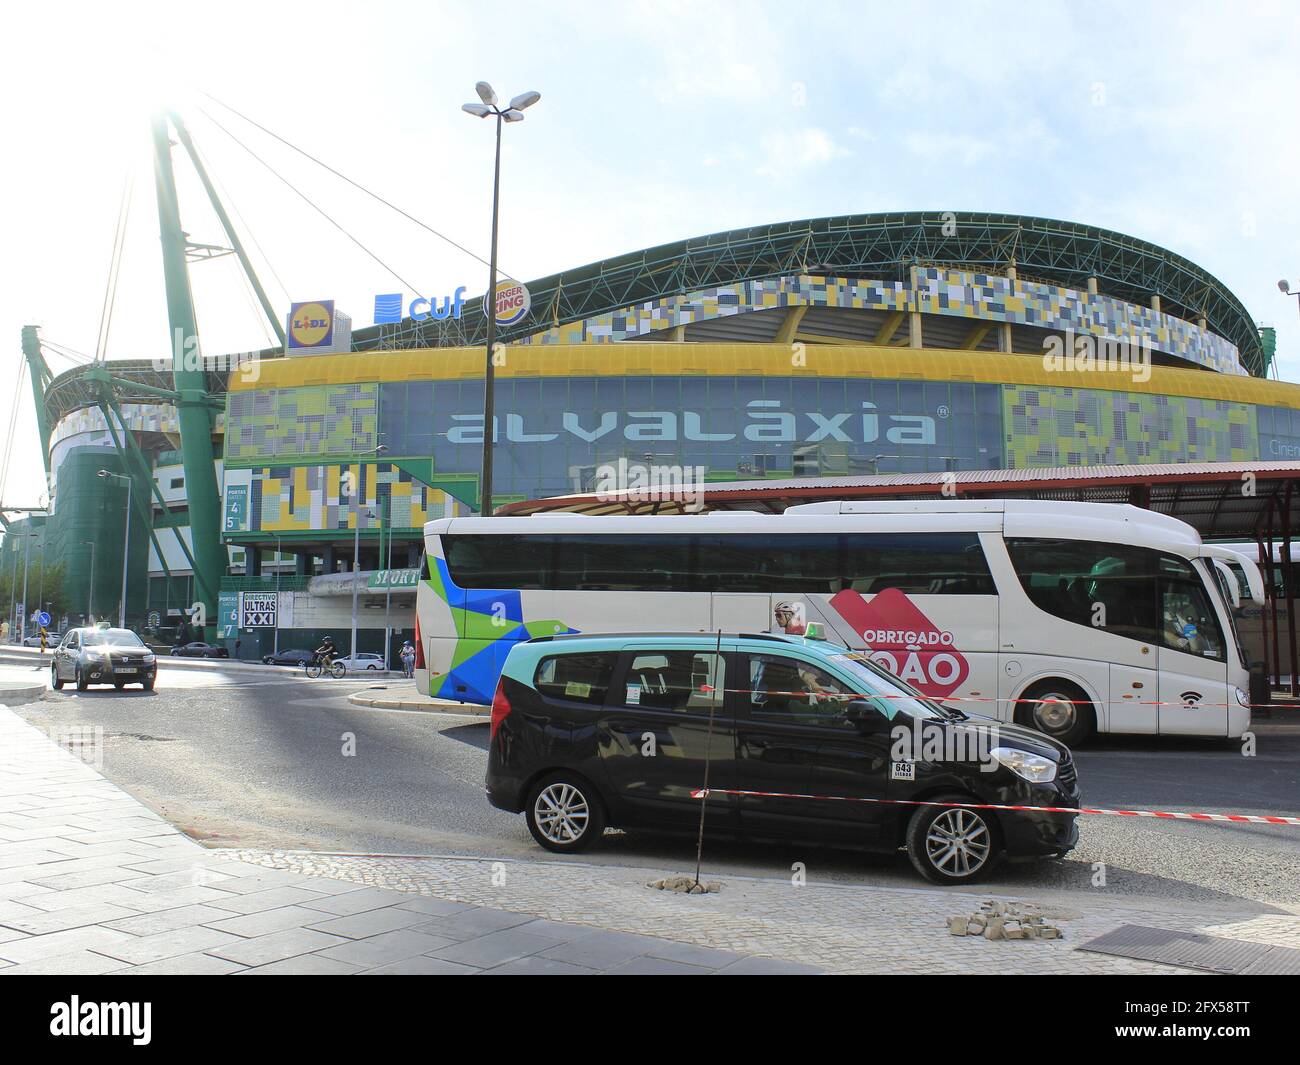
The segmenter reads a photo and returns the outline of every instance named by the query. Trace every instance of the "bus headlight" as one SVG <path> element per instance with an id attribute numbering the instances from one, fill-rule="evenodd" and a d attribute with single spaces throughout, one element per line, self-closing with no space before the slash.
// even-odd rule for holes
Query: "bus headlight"
<path id="1" fill-rule="evenodd" d="M 1043 784 L 1052 782 L 1056 778 L 1057 763 L 1053 760 L 1018 749 L 999 747 L 990 752 L 994 759 L 1020 777 L 1032 783 Z"/>
<path id="2" fill-rule="evenodd" d="M 1242 706 L 1249 709 L 1250 705 L 1248 693 L 1239 687 L 1235 687 L 1234 692 L 1237 702 Z"/>

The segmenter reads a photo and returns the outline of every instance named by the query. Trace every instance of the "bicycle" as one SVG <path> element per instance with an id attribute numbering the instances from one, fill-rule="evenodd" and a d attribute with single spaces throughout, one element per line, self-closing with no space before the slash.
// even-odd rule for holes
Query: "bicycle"
<path id="1" fill-rule="evenodd" d="M 342 679 L 346 673 L 346 665 L 333 659 L 327 667 L 318 659 L 304 663 L 305 675 L 311 679 L 318 679 L 327 668 L 330 676 L 336 679 Z"/>

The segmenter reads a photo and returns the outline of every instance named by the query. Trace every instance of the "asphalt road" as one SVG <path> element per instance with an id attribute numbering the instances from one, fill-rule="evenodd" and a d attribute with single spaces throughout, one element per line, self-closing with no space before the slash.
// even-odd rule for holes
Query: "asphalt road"
<path id="1" fill-rule="evenodd" d="M 41 727 L 87 725 L 103 728 L 103 773 L 203 843 L 213 846 L 368 853 L 543 858 L 520 818 L 491 808 L 482 795 L 487 722 L 455 715 L 363 709 L 345 701 L 365 680 L 310 680 L 285 672 L 206 667 L 185 668 L 165 663 L 155 692 L 101 690 L 49 692 L 43 701 L 15 708 L 24 718 Z M 1067 859 L 1002 866 L 987 884 L 1021 894 L 1106 891 L 1125 895 L 1240 904 L 1300 912 L 1300 828 L 1122 819 L 1083 817 L 1081 843 Z M 1224 741 L 1104 738 L 1077 753 L 1085 803 L 1091 806 L 1300 814 L 1300 711 L 1279 710 L 1256 726 L 1257 754 L 1243 758 L 1239 744 Z M 792 862 L 805 862 L 810 879 L 896 886 L 920 885 L 907 860 L 802 846 L 709 841 L 705 863 L 713 871 L 788 878 Z M 582 860 L 676 870 L 694 858 L 694 841 L 613 832 Z M 0 653 L 0 663 L 9 668 L 32 661 Z"/>

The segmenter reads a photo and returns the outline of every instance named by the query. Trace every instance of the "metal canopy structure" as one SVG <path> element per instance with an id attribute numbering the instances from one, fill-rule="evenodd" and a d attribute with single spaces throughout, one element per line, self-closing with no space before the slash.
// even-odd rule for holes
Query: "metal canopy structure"
<path id="1" fill-rule="evenodd" d="M 1165 312 L 1193 322 L 1204 315 L 1209 329 L 1235 344 L 1249 373 L 1262 377 L 1268 368 L 1259 333 L 1245 307 L 1220 281 L 1189 260 L 1156 245 L 1120 233 L 1076 223 L 1017 215 L 937 211 L 840 216 L 781 223 L 717 233 L 646 249 L 528 282 L 535 314 L 518 325 L 497 330 L 503 343 L 537 331 L 540 323 L 557 326 L 703 287 L 809 272 L 884 280 L 904 280 L 913 266 L 950 266 L 998 273 L 1015 264 L 1020 277 L 1081 289 L 1094 277 L 1103 293 L 1134 304 L 1148 304 L 1152 295 L 1160 295 Z M 487 337 L 481 299 L 465 303 L 463 318 L 376 326 L 354 332 L 355 350 L 480 345 Z"/>
<path id="2" fill-rule="evenodd" d="M 1029 498 L 1134 504 L 1179 518 L 1196 528 L 1204 539 L 1254 539 L 1272 507 L 1279 522 L 1285 513 L 1294 529 L 1300 532 L 1300 489 L 1292 494 L 1291 487 L 1300 485 L 1300 465 L 1293 462 L 1256 461 L 1252 462 L 1071 467 L 719 482 L 681 489 L 668 486 L 656 490 L 630 489 L 620 492 L 579 494 L 508 504 L 497 511 L 503 515 L 561 512 L 596 514 L 669 514 L 689 512 L 698 497 L 704 510 L 749 510 L 779 512 L 794 504 L 836 499 Z"/>

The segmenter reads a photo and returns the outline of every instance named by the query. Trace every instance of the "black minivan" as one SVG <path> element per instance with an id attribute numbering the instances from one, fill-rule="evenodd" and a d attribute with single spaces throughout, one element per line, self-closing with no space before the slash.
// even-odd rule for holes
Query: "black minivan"
<path id="1" fill-rule="evenodd" d="M 524 815 L 535 840 L 548 851 L 576 852 L 592 844 L 608 826 L 691 832 L 697 829 L 707 766 L 706 828 L 712 832 L 892 852 L 904 847 L 917 871 L 935 883 L 972 883 L 1003 858 L 1062 856 L 1076 844 L 1077 774 L 1068 748 L 1036 731 L 954 710 L 927 699 L 858 652 L 812 638 L 761 634 L 717 635 L 676 633 L 544 637 L 515 645 L 507 659 L 493 701 L 486 789 L 493 806 Z M 1065 808 L 1050 811 L 993 809 L 989 806 Z"/>

